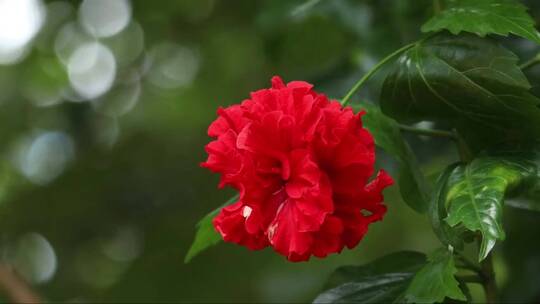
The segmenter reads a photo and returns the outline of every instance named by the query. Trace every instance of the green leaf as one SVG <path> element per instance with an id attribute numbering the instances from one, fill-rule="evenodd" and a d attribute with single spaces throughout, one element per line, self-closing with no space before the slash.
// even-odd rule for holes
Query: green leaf
<path id="1" fill-rule="evenodd" d="M 376 260 L 368 264 L 360 266 L 346 266 L 338 268 L 331 277 L 330 282 L 330 289 L 319 295 L 314 301 L 314 303 L 383 303 L 398 302 L 402 298 L 403 294 L 415 273 L 426 263 L 426 258 L 424 254 L 416 252 L 404 251 L 391 254 Z"/>
<path id="2" fill-rule="evenodd" d="M 447 297 L 452 299 L 465 301 L 466 297 L 459 287 L 459 283 L 455 277 L 457 270 L 455 266 L 452 252 L 444 248 L 440 248 L 430 255 L 428 264 L 418 271 L 407 290 L 405 297 L 407 301 L 415 303 L 428 303 L 441 302 Z"/>
<path id="3" fill-rule="evenodd" d="M 461 223 L 467 230 L 481 232 L 482 240 L 479 253 L 479 260 L 484 259 L 494 246 L 497 240 L 503 240 L 505 236 L 502 226 L 502 212 L 505 195 L 510 195 L 514 189 L 523 189 L 523 185 L 528 183 L 536 178 L 537 172 L 536 156 L 532 154 L 517 153 L 498 156 L 485 156 L 475 159 L 470 164 L 457 166 L 448 177 L 445 199 L 448 211 L 447 223 L 454 228 Z"/>
<path id="4" fill-rule="evenodd" d="M 184 263 L 188 263 L 197 255 L 208 248 L 219 243 L 222 239 L 215 229 L 212 223 L 213 218 L 219 213 L 222 208 L 233 203 L 237 201 L 239 195 L 235 195 L 220 207 L 214 210 L 201 219 L 196 225 L 197 231 L 193 242 L 184 259 Z"/>
<path id="5" fill-rule="evenodd" d="M 383 84 L 380 104 L 384 113 L 400 122 L 410 123 L 427 120 L 445 122 L 458 129 L 475 151 L 484 149 L 489 145 L 500 142 L 536 138 L 540 135 L 540 100 L 528 92 L 530 85 L 525 76 L 517 65 L 518 58 L 511 52 L 505 49 L 490 39 L 483 39 L 476 36 L 467 34 L 456 36 L 445 33 L 441 33 L 418 44 L 403 54 Z"/>
<path id="6" fill-rule="evenodd" d="M 357 107 L 365 110 L 366 114 L 363 117 L 363 124 L 371 133 L 374 137 L 376 144 L 399 161 L 399 175 L 398 182 L 403 200 L 413 209 L 421 213 L 427 211 L 430 190 L 414 154 L 409 146 L 402 136 L 399 126 L 396 121 L 384 115 L 377 106 L 371 104 L 363 103 Z"/>
<path id="7" fill-rule="evenodd" d="M 442 172 L 437 181 L 429 207 L 429 214 L 432 226 L 435 233 L 439 239 L 443 244 L 452 246 L 459 249 L 463 248 L 463 242 L 462 237 L 463 231 L 457 227 L 453 228 L 449 226 L 447 222 L 443 220 L 447 217 L 446 206 L 446 196 L 448 179 L 458 164 L 454 164 L 449 166 Z"/>
<path id="8" fill-rule="evenodd" d="M 534 21 L 527 12 L 527 8 L 516 0 L 447 0 L 445 3 L 445 9 L 436 15 L 421 27 L 423 32 L 433 32 L 445 29 L 454 34 L 458 34 L 463 31 L 474 33 L 482 37 L 488 34 L 496 34 L 506 36 L 511 33 L 517 35 L 540 44 L 540 35 L 534 25 Z"/>

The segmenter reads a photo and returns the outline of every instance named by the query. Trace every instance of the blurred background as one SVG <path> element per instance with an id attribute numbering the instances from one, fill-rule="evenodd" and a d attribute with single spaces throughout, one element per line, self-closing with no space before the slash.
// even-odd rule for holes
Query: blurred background
<path id="1" fill-rule="evenodd" d="M 270 76 L 281 75 L 286 81 L 301 79 L 316 84 L 317 90 L 338 99 L 378 60 L 397 48 L 420 37 L 419 26 L 433 14 L 431 0 L 233 0 L 188 0 L 166 1 L 118 0 L 50 1 L 41 0 L 0 0 L 0 259 L 14 268 L 44 300 L 63 302 L 309 302 L 320 291 L 331 271 L 339 265 L 364 263 L 382 255 L 404 249 L 428 252 L 439 246 L 426 217 L 417 215 L 403 204 L 395 187 L 385 191 L 389 211 L 384 221 L 372 225 L 370 232 L 356 249 L 304 263 L 290 263 L 269 249 L 255 253 L 235 245 L 219 244 L 184 265 L 183 258 L 192 241 L 197 221 L 231 196 L 231 190 L 217 190 L 218 177 L 198 166 L 205 158 L 206 128 L 215 117 L 216 107 L 240 102 L 253 90 L 269 86 Z M 540 298 L 540 244 L 537 240 L 540 220 L 537 215 L 508 209 L 506 215 L 508 242 L 496 252 L 496 265 L 505 298 L 524 302 Z M 433 176 L 456 156 L 452 146 L 444 141 L 409 137 L 425 166 L 426 175 Z M 534 55 L 539 47 L 515 38 L 505 39 L 524 59 Z M 358 96 L 376 103 L 383 73 L 374 78 Z M 380 153 L 379 165 L 392 172 L 396 166 L 390 158 Z M 540 3 L 531 0 L 526 3 L 537 20 L 540 16 Z M 531 69 L 529 76 L 535 87 L 540 79 L 540 69 Z"/>

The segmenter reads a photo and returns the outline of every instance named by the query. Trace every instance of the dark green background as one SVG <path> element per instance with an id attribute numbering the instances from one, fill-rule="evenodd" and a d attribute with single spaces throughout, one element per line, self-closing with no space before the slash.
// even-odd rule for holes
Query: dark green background
<path id="1" fill-rule="evenodd" d="M 268 249 L 257 253 L 228 243 L 213 247 L 185 266 L 183 258 L 192 241 L 197 220 L 231 196 L 231 190 L 217 190 L 218 177 L 198 166 L 205 159 L 206 127 L 216 117 L 215 108 L 242 101 L 251 91 L 268 86 L 271 76 L 280 75 L 287 81 L 301 79 L 315 84 L 318 91 L 339 99 L 377 61 L 395 49 L 420 37 L 419 26 L 433 14 L 430 0 L 323 0 L 317 1 L 293 0 L 199 0 L 155 1 L 133 0 L 132 5 L 133 21 L 141 26 L 144 36 L 144 52 L 118 70 L 116 83 L 122 83 L 135 70 L 141 73 L 141 95 L 134 109 L 119 117 L 112 117 L 95 110 L 89 103 L 64 101 L 49 107 L 36 107 L 24 93 L 28 87 L 60 88 L 69 87 L 69 79 L 54 50 L 54 40 L 63 25 L 77 20 L 78 1 L 64 2 L 71 10 L 62 18 L 56 17 L 53 5 L 45 28 L 39 33 L 29 54 L 19 64 L 0 66 L 0 253 L 6 263 L 14 263 L 44 298 L 52 301 L 207 302 L 276 302 L 309 301 L 320 291 L 332 270 L 340 265 L 366 262 L 384 254 L 404 249 L 428 252 L 439 246 L 426 217 L 417 214 L 403 204 L 395 186 L 385 192 L 389 211 L 383 222 L 375 223 L 358 247 L 322 260 L 314 259 L 306 263 L 291 263 Z M 505 213 L 508 239 L 495 253 L 496 267 L 507 300 L 532 301 L 540 295 L 539 219 L 538 215 L 507 209 Z M 17 148 L 25 140 L 52 131 L 71 136 L 75 155 L 58 177 L 43 185 L 33 184 L 22 175 L 14 160 L 20 152 Z M 191 82 L 177 88 L 165 88 L 141 72 L 151 64 L 144 58 L 163 42 L 189 48 L 198 55 L 197 72 Z M 433 175 L 456 157 L 452 146 L 444 141 L 410 138 L 428 175 Z M 43 260 L 36 234 L 45 239 L 53 249 L 57 263 L 52 277 L 42 282 L 34 278 Z M 516 38 L 500 39 L 525 59 L 533 55 L 539 47 Z M 377 102 L 383 71 L 357 96 Z M 103 43 L 118 43 L 117 61 L 128 56 L 133 40 L 106 38 Z M 396 164 L 380 153 L 378 164 L 393 173 Z M 536 91 L 540 80 L 540 69 L 532 69 L 528 75 Z M 531 0 L 528 4 L 537 20 L 540 16 L 540 5 Z M 109 137 L 116 127 L 119 133 L 116 139 Z"/>

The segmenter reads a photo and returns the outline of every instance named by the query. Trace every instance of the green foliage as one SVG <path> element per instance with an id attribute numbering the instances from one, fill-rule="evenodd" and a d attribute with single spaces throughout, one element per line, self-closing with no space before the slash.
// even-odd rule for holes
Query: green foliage
<path id="1" fill-rule="evenodd" d="M 459 165 L 455 164 L 449 166 L 442 172 L 437 181 L 429 207 L 429 215 L 434 232 L 443 244 L 452 246 L 459 249 L 463 248 L 462 231 L 461 227 L 450 227 L 444 219 L 447 217 L 446 204 L 446 199 L 448 179 L 454 170 Z"/>
<path id="2" fill-rule="evenodd" d="M 527 8 L 516 0 L 448 0 L 443 2 L 445 3 L 445 9 L 436 15 L 427 22 L 421 28 L 423 32 L 434 32 L 446 29 L 456 35 L 463 31 L 474 33 L 483 37 L 489 34 L 507 35 L 510 33 L 520 36 L 540 44 L 540 35 L 534 26 L 534 21 L 527 13 Z"/>
<path id="3" fill-rule="evenodd" d="M 330 284 L 332 288 L 320 294 L 314 301 L 314 303 L 388 303 L 402 302 L 403 294 L 415 273 L 426 263 L 426 256 L 417 252 L 404 251 L 394 253 L 380 258 L 368 264 L 360 266 L 346 266 L 338 268 L 331 277 Z"/>
<path id="4" fill-rule="evenodd" d="M 440 248 L 434 252 L 429 257 L 429 262 L 417 272 L 407 290 L 405 298 L 408 302 L 417 303 L 429 303 L 442 302 L 447 297 L 452 299 L 465 301 L 466 297 L 459 287 L 459 283 L 455 277 L 457 270 L 455 266 L 452 252 L 444 248 Z"/>
<path id="5" fill-rule="evenodd" d="M 479 260 L 484 259 L 498 240 L 504 239 L 505 235 L 502 225 L 502 209 L 505 195 L 532 178 L 536 178 L 537 168 L 535 162 L 525 155 L 512 155 L 506 157 L 502 156 L 494 157 L 487 156 L 476 159 L 469 164 L 457 166 L 448 177 L 445 196 L 445 203 L 448 207 L 448 216 L 446 220 L 450 226 L 454 227 L 461 224 L 471 231 L 478 231 L 483 235 L 479 253 Z"/>
<path id="6" fill-rule="evenodd" d="M 446 122 L 457 128 L 474 150 L 480 150 L 490 144 L 527 138 L 533 138 L 540 134 L 540 111 L 538 107 L 540 100 L 528 92 L 530 84 L 517 65 L 518 58 L 512 53 L 490 39 L 484 39 L 471 35 L 454 36 L 447 34 L 440 34 L 417 44 L 400 57 L 395 67 L 385 81 L 382 89 L 381 106 L 384 113 L 401 122 L 415 122 L 425 120 L 430 120 Z"/>
<path id="7" fill-rule="evenodd" d="M 196 226 L 197 230 L 194 240 L 184 259 L 184 263 L 188 263 L 197 255 L 208 248 L 219 243 L 222 239 L 213 226 L 212 221 L 222 208 L 235 202 L 238 200 L 238 195 L 234 195 L 220 207 L 214 210 L 201 219 Z"/>
<path id="8" fill-rule="evenodd" d="M 219 209 L 204 217 L 194 229 L 194 220 L 217 194 L 207 172 L 198 168 L 208 139 L 205 130 L 215 116 L 215 108 L 242 101 L 249 91 L 267 86 L 270 75 L 279 74 L 286 80 L 305 80 L 314 84 L 318 92 L 340 97 L 378 61 L 384 68 L 373 72 L 357 95 L 383 106 L 363 105 L 365 126 L 372 132 L 378 145 L 398 161 L 397 182 L 404 201 L 416 211 L 425 212 L 444 248 L 427 263 L 424 254 L 412 252 L 393 253 L 366 265 L 340 267 L 317 302 L 355 302 L 454 301 L 462 296 L 456 286 L 455 272 L 458 267 L 459 288 L 467 296 L 467 286 L 473 281 L 476 263 L 456 259 L 458 255 L 476 254 L 476 244 L 463 245 L 482 236 L 480 258 L 497 242 L 495 262 L 499 302 L 534 303 L 540 298 L 540 247 L 533 237 L 540 233 L 540 181 L 536 155 L 509 153 L 503 150 L 540 138 L 539 101 L 540 92 L 539 37 L 533 19 L 540 20 L 539 0 L 331 0 L 214 1 L 210 0 L 160 1 L 126 0 L 130 5 L 127 27 L 112 36 L 95 38 L 82 17 L 82 1 L 33 1 L 41 7 L 28 15 L 14 10 L 18 23 L 4 29 L 5 34 L 32 20 L 37 34 L 3 44 L 0 56 L 0 225 L 3 263 L 8 264 L 46 299 L 56 303 L 83 299 L 90 302 L 307 302 L 319 287 L 320 276 L 335 267 L 402 248 L 434 248 L 428 222 L 399 205 L 396 191 L 384 192 L 389 215 L 368 234 L 357 250 L 302 264 L 287 263 L 267 251 L 257 255 L 247 250 L 199 253 L 222 240 L 210 224 Z M 113 53 L 115 74 L 111 88 L 96 98 L 75 95 L 72 79 L 79 71 L 74 54 L 90 42 L 98 42 Z M 463 137 L 474 155 L 444 169 L 432 192 L 422 173 L 434 173 L 457 160 L 449 139 L 402 137 L 403 124 L 432 120 L 434 128 Z M 62 133 L 73 145 L 73 158 L 60 167 L 61 148 L 36 140 L 48 132 Z M 28 177 L 35 173 L 49 173 L 62 166 L 56 177 L 45 184 L 36 184 Z M 47 246 L 24 247 L 26 235 L 40 235 Z M 83 70 L 95 70 L 88 83 L 98 79 L 101 60 L 89 60 Z M 412 43 L 414 47 L 400 54 L 402 58 L 379 61 L 383 56 Z M 197 257 L 197 263 L 185 264 L 178 259 L 191 246 L 184 261 Z M 478 303 L 478 287 L 467 300 Z M 378 157 L 379 166 L 390 169 L 384 157 Z M 95 1 L 100 7 L 106 11 L 109 1 Z M 380 91 L 385 69 L 391 73 Z M 443 4 L 434 14 L 431 3 Z M 421 40 L 420 25 L 428 38 Z M 480 154 L 488 147 L 490 154 Z"/>
<path id="9" fill-rule="evenodd" d="M 399 163 L 399 177 L 398 181 L 401 194 L 405 202 L 412 208 L 417 211 L 422 213 L 426 211 L 428 207 L 429 193 L 429 187 L 422 172 L 414 154 L 408 144 L 403 138 L 397 122 L 383 114 L 378 107 L 367 103 L 362 103 L 359 107 L 365 110 L 366 114 L 363 117 L 364 126 L 371 132 L 374 137 L 376 144 L 394 157 Z"/>
<path id="10" fill-rule="evenodd" d="M 540 99 L 531 92 L 531 84 L 518 64 L 518 56 L 501 45 L 491 34 L 507 36 L 512 33 L 540 44 L 540 36 L 524 6 L 516 0 L 448 0 L 422 28 L 422 32 L 434 32 L 427 37 L 398 49 L 380 61 L 357 82 L 344 98 L 346 104 L 362 85 L 383 67 L 399 56 L 382 85 L 380 101 L 381 108 L 372 104 L 354 105 L 355 109 L 364 111 L 363 124 L 372 134 L 377 145 L 398 161 L 398 183 L 403 200 L 418 213 L 427 212 L 434 231 L 444 247 L 433 252 L 427 262 L 423 253 L 401 252 L 389 255 L 362 266 L 339 267 L 331 277 L 325 291 L 315 299 L 315 303 L 365 303 L 400 302 L 427 303 L 449 301 L 472 301 L 467 284 L 473 282 L 484 284 L 488 301 L 493 301 L 495 285 L 484 265 L 490 268 L 491 258 L 484 261 L 497 242 L 505 238 L 502 216 L 504 204 L 527 210 L 539 210 L 540 184 L 537 153 L 525 149 L 506 151 L 509 146 L 525 146 L 540 137 Z M 292 52 L 298 42 L 310 35 L 296 30 L 300 21 L 330 22 L 321 15 L 333 16 L 341 22 L 343 13 L 348 1 L 325 2 L 316 0 L 268 3 L 274 9 L 259 15 L 258 23 L 267 33 L 276 28 L 298 34 L 302 39 L 289 39 L 291 49 L 283 48 L 281 53 L 298 63 L 305 59 L 305 52 Z M 415 153 L 426 158 L 441 154 L 436 148 L 430 148 L 427 156 L 414 152 L 402 135 L 403 129 L 423 135 L 439 135 L 456 142 L 462 162 L 451 164 L 441 173 L 433 190 L 427 182 Z M 186 261 L 220 240 L 210 223 L 215 213 L 204 218 L 199 225 L 194 244 L 186 257 Z M 478 254 L 482 267 L 463 258 L 458 266 L 475 274 L 457 279 L 458 269 L 454 262 L 455 253 L 464 250 L 464 243 L 479 239 Z M 447 130 L 420 130 L 403 124 L 431 121 Z"/>

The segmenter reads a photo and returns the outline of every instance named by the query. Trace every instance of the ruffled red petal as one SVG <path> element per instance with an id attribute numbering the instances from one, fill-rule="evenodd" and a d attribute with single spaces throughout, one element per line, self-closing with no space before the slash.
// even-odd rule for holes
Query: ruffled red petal
<path id="1" fill-rule="evenodd" d="M 272 78 L 272 88 L 253 92 L 250 99 L 244 100 L 241 104 L 218 110 L 218 117 L 209 127 L 208 134 L 216 139 L 207 145 L 208 160 L 201 165 L 221 174 L 220 186 L 229 185 L 241 191 L 239 201 L 222 209 L 212 222 L 225 241 L 236 243 L 255 250 L 270 246 L 291 261 L 307 261 L 311 256 L 324 257 L 332 253 L 339 253 L 344 247 L 353 248 L 362 239 L 371 223 L 382 219 L 386 211 L 382 193 L 383 189 L 393 183 L 392 179 L 385 171 L 380 171 L 372 181 L 368 182 L 374 171 L 375 148 L 372 136 L 362 125 L 361 117 L 363 113 L 354 114 L 350 107 L 344 108 L 338 103 L 314 91 L 311 84 L 301 81 L 294 81 L 286 84 L 277 76 Z"/>

